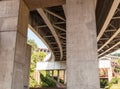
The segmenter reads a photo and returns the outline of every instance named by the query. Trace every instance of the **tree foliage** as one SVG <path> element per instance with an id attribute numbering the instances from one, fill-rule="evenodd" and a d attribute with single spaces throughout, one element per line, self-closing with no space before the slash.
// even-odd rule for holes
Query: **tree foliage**
<path id="1" fill-rule="evenodd" d="M 107 85 L 108 81 L 108 79 L 102 79 L 101 77 L 100 82 L 100 87 L 103 88 Z"/>
<path id="2" fill-rule="evenodd" d="M 28 44 L 32 46 L 32 52 L 36 50 L 37 50 L 38 46 L 37 48 L 37 45 L 34 40 L 30 39 L 27 41 Z"/>
<path id="3" fill-rule="evenodd" d="M 49 74 L 47 73 L 45 77 L 41 72 L 40 76 L 41 82 L 41 87 L 56 87 L 56 83 L 52 80 Z"/>
<path id="4" fill-rule="evenodd" d="M 43 58 L 47 55 L 43 52 L 41 52 L 36 49 L 38 49 L 37 45 L 34 40 L 29 39 L 28 42 L 28 44 L 32 46 L 32 52 L 31 59 L 30 72 L 30 87 L 34 87 L 38 86 L 36 80 L 34 79 L 33 74 L 34 72 L 36 67 L 36 63 L 43 60 Z"/>
<path id="5" fill-rule="evenodd" d="M 113 85 L 114 84 L 118 84 L 118 80 L 119 82 L 120 80 L 119 78 L 111 78 L 113 79 L 109 82 L 107 84 L 105 88 L 106 89 L 110 89 Z"/>

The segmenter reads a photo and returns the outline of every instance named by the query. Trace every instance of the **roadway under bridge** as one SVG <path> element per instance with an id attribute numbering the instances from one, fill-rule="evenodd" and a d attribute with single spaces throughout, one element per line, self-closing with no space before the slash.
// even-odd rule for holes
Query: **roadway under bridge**
<path id="1" fill-rule="evenodd" d="M 99 89 L 98 59 L 97 59 L 114 51 L 120 48 L 120 0 L 1 0 L 0 3 L 0 89 L 24 89 L 24 86 L 28 86 L 29 76 L 30 54 L 31 56 L 30 48 L 27 44 L 27 30 L 28 26 L 39 38 L 41 38 L 53 54 L 55 58 L 55 61 L 66 61 L 67 65 L 66 69 L 67 71 L 67 89 Z"/>

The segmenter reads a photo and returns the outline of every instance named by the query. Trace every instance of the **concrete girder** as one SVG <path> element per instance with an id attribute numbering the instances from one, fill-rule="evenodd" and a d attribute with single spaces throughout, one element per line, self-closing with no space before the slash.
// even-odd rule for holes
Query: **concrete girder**
<path id="1" fill-rule="evenodd" d="M 62 61 L 58 62 L 37 62 L 37 64 L 36 69 L 39 70 L 60 70 L 64 69 L 65 71 L 66 67 L 66 61 Z"/>
<path id="2" fill-rule="evenodd" d="M 54 25 L 53 26 L 53 27 L 61 31 L 66 32 L 66 30 L 58 26 Z"/>
<path id="3" fill-rule="evenodd" d="M 64 5 L 66 2 L 66 0 L 24 0 L 28 6 L 30 10 L 33 10 L 38 8 L 49 7 L 61 5 Z"/>
<path id="4" fill-rule="evenodd" d="M 40 8 L 36 10 L 38 11 L 38 12 L 41 16 L 47 25 L 55 39 L 57 43 L 60 50 L 60 60 L 62 60 L 63 56 L 63 52 L 61 43 L 59 38 L 56 32 L 55 31 L 55 30 L 52 24 L 49 20 L 44 11 L 42 11 L 44 10 Z"/>

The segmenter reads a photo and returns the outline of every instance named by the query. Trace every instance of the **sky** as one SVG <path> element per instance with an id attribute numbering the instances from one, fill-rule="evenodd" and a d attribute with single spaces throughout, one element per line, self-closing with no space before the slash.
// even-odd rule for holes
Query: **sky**
<path id="1" fill-rule="evenodd" d="M 110 54 L 120 53 L 120 49 L 119 49 L 115 51 Z"/>
<path id="2" fill-rule="evenodd" d="M 28 39 L 33 39 L 39 48 L 44 48 L 48 49 L 44 43 L 32 32 L 33 31 L 28 28 L 28 36 L 27 34 Z"/>

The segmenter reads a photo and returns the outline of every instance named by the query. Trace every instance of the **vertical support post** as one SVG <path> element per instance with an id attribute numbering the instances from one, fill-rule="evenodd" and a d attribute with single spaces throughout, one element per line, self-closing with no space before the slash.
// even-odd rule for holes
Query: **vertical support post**
<path id="1" fill-rule="evenodd" d="M 52 71 L 52 79 L 54 76 L 54 70 L 50 70 Z"/>
<path id="2" fill-rule="evenodd" d="M 50 74 L 50 70 L 46 70 L 46 73 Z"/>
<path id="3" fill-rule="evenodd" d="M 58 70 L 57 73 L 57 81 L 60 82 L 59 75 L 60 77 L 60 70 Z"/>
<path id="4" fill-rule="evenodd" d="M 64 70 L 64 84 L 68 83 L 66 81 L 66 70 Z"/>
<path id="5" fill-rule="evenodd" d="M 27 45 L 26 54 L 26 59 L 24 65 L 24 70 L 23 68 L 24 72 L 24 89 L 29 89 L 29 79 L 30 67 L 31 53 L 31 46 Z"/>
<path id="6" fill-rule="evenodd" d="M 23 89 L 24 85 L 24 72 L 23 67 L 26 57 L 26 52 L 27 34 L 28 21 L 29 15 L 29 10 L 27 6 L 26 5 L 23 0 L 4 0 L 0 1 L 0 89 Z"/>
<path id="7" fill-rule="evenodd" d="M 67 89 L 99 89 L 99 79 L 98 68 L 97 51 L 96 31 L 95 16 L 95 9 L 94 0 L 66 0 L 67 14 Z"/>

